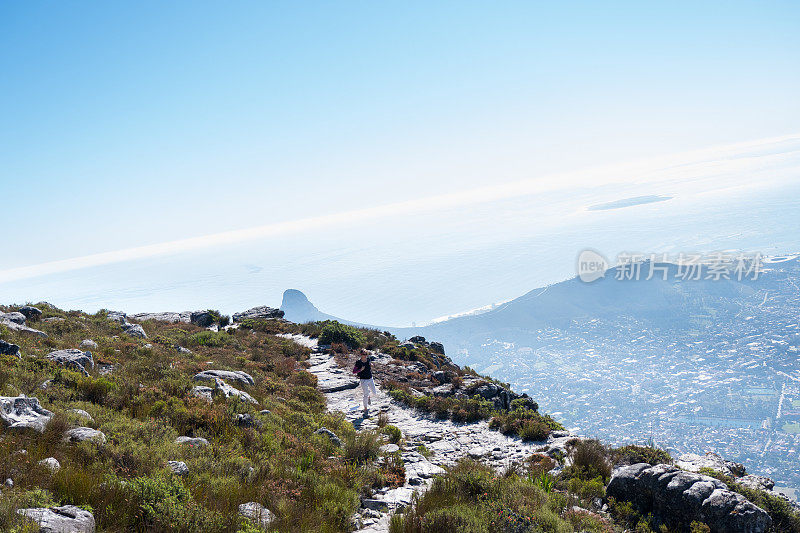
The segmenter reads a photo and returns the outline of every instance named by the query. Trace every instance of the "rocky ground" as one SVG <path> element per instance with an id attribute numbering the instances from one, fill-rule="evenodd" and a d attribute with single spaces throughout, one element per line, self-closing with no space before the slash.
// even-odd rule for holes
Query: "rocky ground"
<path id="1" fill-rule="evenodd" d="M 519 463 L 535 452 L 551 453 L 555 450 L 563 451 L 567 440 L 573 438 L 565 432 L 555 432 L 547 442 L 526 443 L 517 438 L 509 437 L 490 429 L 485 421 L 459 425 L 449 420 L 439 420 L 391 399 L 375 380 L 380 394 L 371 401 L 368 418 L 363 416 L 362 394 L 358 379 L 353 376 L 351 369 L 340 365 L 334 355 L 318 349 L 316 339 L 297 335 L 285 335 L 296 342 L 312 349 L 309 371 L 317 376 L 319 389 L 325 393 L 330 412 L 342 412 L 356 429 L 377 429 L 380 412 L 385 414 L 387 423 L 400 429 L 403 436 L 401 454 L 406 470 L 405 484 L 399 487 L 379 490 L 372 498 L 363 500 L 361 512 L 354 519 L 360 533 L 387 532 L 392 513 L 409 505 L 415 493 L 423 491 L 430 485 L 433 476 L 444 472 L 443 467 L 450 466 L 466 456 L 481 461 L 502 471 L 514 463 Z M 391 356 L 378 352 L 370 352 L 376 365 L 388 365 Z M 418 451 L 421 446 L 434 453 L 427 457 Z M 385 449 L 395 452 L 397 445 L 387 444 Z"/>

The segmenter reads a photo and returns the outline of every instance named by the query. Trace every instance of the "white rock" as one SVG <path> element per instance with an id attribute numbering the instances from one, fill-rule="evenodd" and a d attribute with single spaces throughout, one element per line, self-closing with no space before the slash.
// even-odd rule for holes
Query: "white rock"
<path id="1" fill-rule="evenodd" d="M 74 408 L 69 410 L 69 412 L 89 422 L 93 421 L 93 419 L 91 415 L 86 411 L 81 409 Z"/>
<path id="2" fill-rule="evenodd" d="M 67 506 L 48 508 L 35 508 L 21 509 L 17 510 L 18 514 L 28 517 L 39 525 L 41 533 L 95 533 L 95 521 L 93 515 L 89 512 L 72 505 Z"/>
<path id="3" fill-rule="evenodd" d="M 189 474 L 189 469 L 185 462 L 181 461 L 168 461 L 168 468 L 175 474 L 179 476 L 185 476 Z"/>
<path id="4" fill-rule="evenodd" d="M 47 424 L 53 417 L 53 413 L 41 407 L 37 398 L 30 398 L 23 395 L 17 397 L 0 397 L 0 419 L 4 425 L 11 429 L 33 429 L 40 432 L 43 432 Z"/>
<path id="5" fill-rule="evenodd" d="M 65 434 L 65 440 L 69 442 L 75 442 L 92 441 L 104 444 L 106 443 L 106 436 L 101 431 L 86 427 L 79 427 L 68 430 Z"/>
<path id="6" fill-rule="evenodd" d="M 52 473 L 56 473 L 60 470 L 61 466 L 58 460 L 53 457 L 49 457 L 42 460 L 37 463 L 49 469 Z"/>
<path id="7" fill-rule="evenodd" d="M 239 514 L 244 517 L 255 522 L 263 528 L 265 529 L 269 527 L 276 518 L 272 512 L 259 503 L 255 502 L 249 502 L 239 505 Z"/>
<path id="8" fill-rule="evenodd" d="M 209 442 L 205 438 L 197 437 L 179 436 L 175 442 L 179 444 L 185 444 L 194 447 L 201 447 L 209 445 Z"/>

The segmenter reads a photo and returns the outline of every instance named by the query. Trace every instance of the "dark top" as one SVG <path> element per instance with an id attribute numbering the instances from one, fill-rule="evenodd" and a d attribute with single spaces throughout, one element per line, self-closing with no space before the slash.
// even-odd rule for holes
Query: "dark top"
<path id="1" fill-rule="evenodd" d="M 361 359 L 357 360 L 353 369 L 353 372 L 357 374 L 358 378 L 363 379 L 372 379 L 371 366 L 371 360 L 369 357 L 365 363 L 361 361 Z"/>

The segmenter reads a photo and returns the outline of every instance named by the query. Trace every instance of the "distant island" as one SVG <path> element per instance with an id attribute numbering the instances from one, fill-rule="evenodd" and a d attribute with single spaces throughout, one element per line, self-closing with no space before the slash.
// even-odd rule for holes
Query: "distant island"
<path id="1" fill-rule="evenodd" d="M 617 200 L 605 203 L 597 204 L 588 207 L 587 209 L 592 211 L 618 209 L 632 206 L 665 201 L 672 199 L 673 197 L 669 196 L 649 195 L 643 195 L 645 196 L 640 196 Z"/>

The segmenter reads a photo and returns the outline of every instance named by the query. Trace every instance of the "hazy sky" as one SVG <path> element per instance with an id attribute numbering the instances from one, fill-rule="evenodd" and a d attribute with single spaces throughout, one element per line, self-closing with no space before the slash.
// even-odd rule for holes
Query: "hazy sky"
<path id="1" fill-rule="evenodd" d="M 602 165 L 740 141 L 795 134 L 800 128 L 800 3 L 794 2 L 546 2 L 4 2 L 0 8 L 0 184 L 4 225 L 0 270 L 399 202 Z"/>

